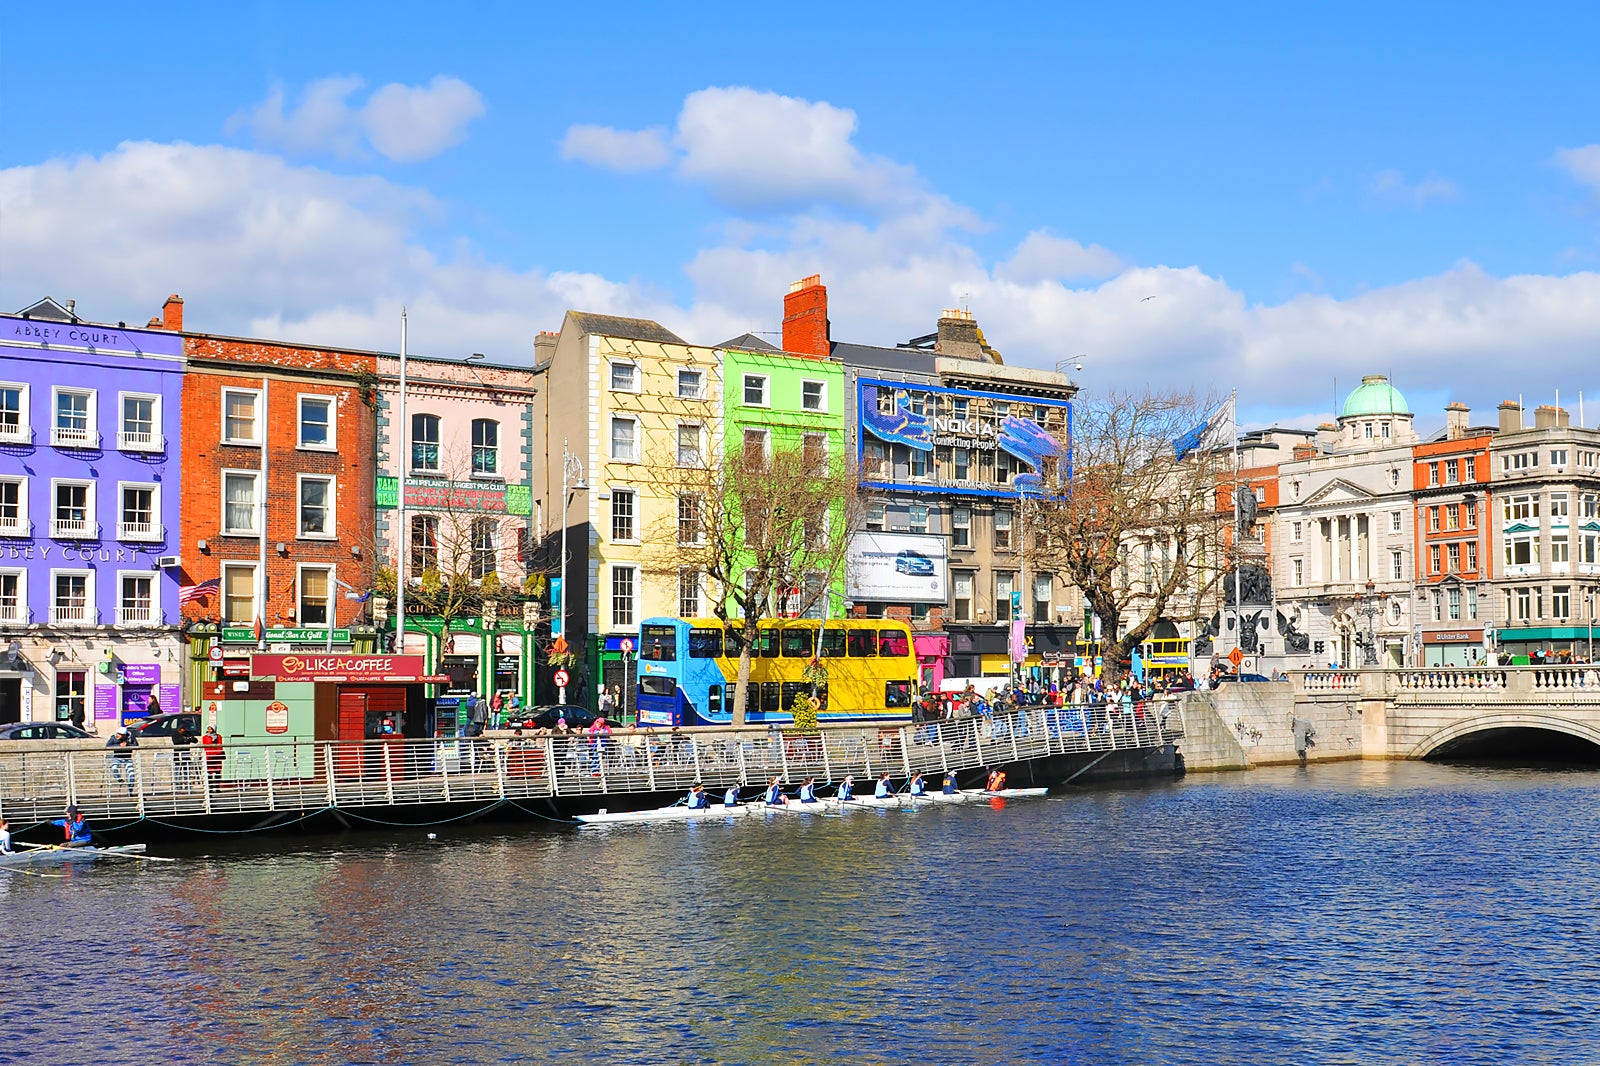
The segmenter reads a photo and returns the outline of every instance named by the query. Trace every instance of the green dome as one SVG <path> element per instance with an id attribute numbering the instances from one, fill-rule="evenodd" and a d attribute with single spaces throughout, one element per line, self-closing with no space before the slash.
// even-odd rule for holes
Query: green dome
<path id="1" fill-rule="evenodd" d="M 1343 405 L 1340 417 L 1345 418 L 1373 415 L 1410 414 L 1405 398 L 1388 381 L 1386 375 L 1368 375 L 1363 377 L 1362 384 L 1350 393 Z"/>

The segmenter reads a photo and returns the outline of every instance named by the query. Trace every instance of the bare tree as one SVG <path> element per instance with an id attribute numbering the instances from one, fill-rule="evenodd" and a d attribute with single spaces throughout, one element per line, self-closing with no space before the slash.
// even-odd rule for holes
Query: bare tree
<path id="1" fill-rule="evenodd" d="M 1225 516 L 1216 509 L 1217 479 L 1231 476 L 1228 453 L 1213 446 L 1196 448 L 1180 459 L 1173 444 L 1201 426 L 1215 407 L 1190 393 L 1118 392 L 1102 395 L 1075 407 L 1071 441 L 1071 480 L 1026 502 L 1033 534 L 1026 546 L 1032 564 L 1061 576 L 1078 588 L 1099 622 L 1103 669 L 1110 680 L 1120 677 L 1123 662 L 1163 618 L 1176 622 L 1198 620 L 1219 580 L 1226 574 L 1230 540 L 1224 536 Z"/>
<path id="2" fill-rule="evenodd" d="M 844 578 L 850 534 L 859 528 L 862 511 L 855 472 L 840 455 L 830 456 L 799 444 L 774 443 L 770 455 L 757 446 L 731 452 L 719 463 L 698 464 L 653 463 L 652 477 L 659 496 L 676 501 L 675 513 L 655 525 L 645 563 L 655 573 L 701 582 L 713 614 L 727 628 L 735 622 L 742 641 L 737 680 L 731 703 L 734 725 L 745 724 L 752 656 L 762 619 L 780 616 L 796 617 L 827 610 L 829 592 Z"/>

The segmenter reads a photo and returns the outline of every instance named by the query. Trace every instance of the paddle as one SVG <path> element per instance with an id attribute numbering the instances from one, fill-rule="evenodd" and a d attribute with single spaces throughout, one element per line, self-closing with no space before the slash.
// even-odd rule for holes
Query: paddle
<path id="1" fill-rule="evenodd" d="M 157 856 L 153 856 L 137 853 L 122 852 L 96 847 L 93 852 L 97 857 L 107 857 L 162 862 L 176 862 L 176 858 Z M 16 841 L 13 845 L 40 850 L 79 850 L 68 848 L 64 845 L 47 845 Z"/>

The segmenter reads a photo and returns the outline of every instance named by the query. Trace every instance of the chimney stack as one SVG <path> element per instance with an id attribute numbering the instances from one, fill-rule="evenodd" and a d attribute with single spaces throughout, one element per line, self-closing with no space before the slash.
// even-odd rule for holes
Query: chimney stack
<path id="1" fill-rule="evenodd" d="M 1522 413 L 1520 404 L 1512 400 L 1505 400 L 1498 405 L 1498 427 L 1500 433 L 1514 433 L 1522 429 Z"/>
<path id="2" fill-rule="evenodd" d="M 1317 451 L 1317 446 L 1309 441 L 1294 444 L 1292 451 L 1292 460 L 1297 461 L 1306 460 L 1315 458 Z"/>
<path id="3" fill-rule="evenodd" d="M 170 294 L 162 305 L 160 328 L 175 332 L 181 332 L 183 328 L 183 298 L 177 294 Z"/>
<path id="4" fill-rule="evenodd" d="M 535 336 L 534 347 L 534 366 L 538 367 L 547 364 L 553 358 L 559 334 L 551 331 L 541 331 Z"/>
<path id="5" fill-rule="evenodd" d="M 1565 409 L 1550 405 L 1541 405 L 1535 409 L 1535 429 L 1541 429 L 1564 428 L 1570 424 L 1568 414 Z"/>
<path id="6" fill-rule="evenodd" d="M 782 349 L 788 352 L 825 358 L 829 356 L 831 336 L 827 304 L 827 291 L 817 273 L 793 283 L 784 300 L 784 316 L 782 324 Z"/>
<path id="7" fill-rule="evenodd" d="M 984 348 L 975 319 L 970 311 L 959 309 L 944 309 L 938 321 L 935 350 L 939 355 L 988 360 L 988 355 Z"/>
<path id="8" fill-rule="evenodd" d="M 1445 407 L 1446 429 L 1446 437 L 1450 440 L 1459 440 L 1466 435 L 1470 410 L 1468 406 L 1460 402 L 1450 402 Z"/>

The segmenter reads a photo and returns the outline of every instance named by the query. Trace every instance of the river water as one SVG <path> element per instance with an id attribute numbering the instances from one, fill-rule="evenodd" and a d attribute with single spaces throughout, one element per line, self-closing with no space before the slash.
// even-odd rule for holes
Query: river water
<path id="1" fill-rule="evenodd" d="M 478 827 L 321 837 L 218 838 L 156 845 L 177 864 L 107 861 L 53 878 L 0 873 L 7 932 L 0 1062 L 431 1062 L 1458 1063 L 1600 1062 L 1600 773 L 1349 763 L 1191 778 L 1174 784 L 1084 791 L 1008 805 L 576 831 L 537 823 Z"/>

